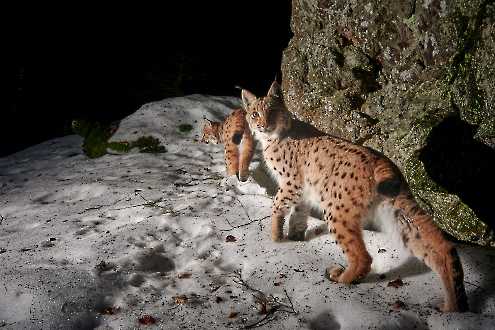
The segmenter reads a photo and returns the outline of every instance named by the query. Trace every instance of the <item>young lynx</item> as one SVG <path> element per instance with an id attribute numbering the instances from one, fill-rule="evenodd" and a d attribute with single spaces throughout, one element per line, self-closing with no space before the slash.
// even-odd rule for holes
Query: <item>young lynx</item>
<path id="1" fill-rule="evenodd" d="M 237 109 L 227 116 L 223 122 L 213 122 L 205 118 L 201 142 L 218 144 L 219 143 L 224 143 L 224 151 L 227 175 L 236 175 L 240 181 L 246 181 L 249 174 L 249 167 L 254 151 L 254 141 L 245 119 L 245 111 L 242 109 Z"/>
<path id="2" fill-rule="evenodd" d="M 440 276 L 445 296 L 442 311 L 466 311 L 468 307 L 463 280 L 463 270 L 456 250 L 452 243 L 446 240 L 429 215 L 418 206 L 398 168 L 385 156 L 375 151 L 332 136 L 325 136 L 305 138 L 295 138 L 288 135 L 291 123 L 290 116 L 284 104 L 278 84 L 274 81 L 266 97 L 258 98 L 247 90 L 242 91 L 243 104 L 247 112 L 246 118 L 252 132 L 262 145 L 264 159 L 274 178 L 278 181 L 279 189 L 275 197 L 272 210 L 272 240 L 282 241 L 284 219 L 291 208 L 301 216 L 291 217 L 288 234 L 289 240 L 303 240 L 310 208 L 315 207 L 321 210 L 331 232 L 347 258 L 347 268 L 331 267 L 327 270 L 331 280 L 343 283 L 351 283 L 369 274 L 372 259 L 366 249 L 362 234 L 362 226 L 365 221 L 373 217 L 378 209 L 391 211 L 394 220 L 387 225 L 396 227 L 405 246 L 418 258 L 422 260 Z"/>

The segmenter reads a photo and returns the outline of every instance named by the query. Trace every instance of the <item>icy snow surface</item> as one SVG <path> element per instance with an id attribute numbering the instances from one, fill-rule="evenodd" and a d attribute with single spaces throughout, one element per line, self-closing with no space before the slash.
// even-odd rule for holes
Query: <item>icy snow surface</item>
<path id="1" fill-rule="evenodd" d="M 216 329 L 254 327 L 271 329 L 495 329 L 495 275 L 492 265 L 495 261 L 494 250 L 463 246 L 460 250 L 465 269 L 467 291 L 473 313 L 457 314 L 441 314 L 434 309 L 443 299 L 437 276 L 420 264 L 405 258 L 383 232 L 365 231 L 365 239 L 374 260 L 372 273 L 359 284 L 348 286 L 332 283 L 324 277 L 325 267 L 335 263 L 344 264 L 343 256 L 320 220 L 312 218 L 306 241 L 273 243 L 268 235 L 271 198 L 252 177 L 247 183 L 238 183 L 235 178 L 225 178 L 222 146 L 206 145 L 197 142 L 203 116 L 213 120 L 222 118 L 240 103 L 236 98 L 193 95 L 147 104 L 123 121 L 112 139 L 118 141 L 134 139 L 143 135 L 152 135 L 160 139 L 169 152 L 160 154 L 132 153 L 89 159 L 81 152 L 81 137 L 71 136 L 48 141 L 0 160 L 0 329 L 129 329 L 142 327 L 172 329 Z M 397 288 L 386 286 L 390 281 L 401 277 L 405 284 Z M 179 132 L 179 124 L 192 124 L 192 132 Z M 259 165 L 258 155 L 251 167 L 253 172 Z"/>

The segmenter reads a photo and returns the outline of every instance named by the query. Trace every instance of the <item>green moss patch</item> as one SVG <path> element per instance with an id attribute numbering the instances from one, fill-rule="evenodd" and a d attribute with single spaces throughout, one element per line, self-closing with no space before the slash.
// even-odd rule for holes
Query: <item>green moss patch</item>
<path id="1" fill-rule="evenodd" d="M 72 128 L 74 132 L 84 138 L 83 147 L 84 153 L 90 158 L 95 158 L 100 157 L 108 153 L 108 149 L 121 153 L 126 153 L 134 148 L 138 148 L 140 152 L 147 153 L 163 153 L 167 151 L 165 147 L 161 145 L 157 138 L 150 136 L 143 136 L 134 141 L 124 141 L 110 142 L 108 141 L 115 131 L 117 129 L 110 125 L 105 125 L 98 122 L 92 122 L 84 120 L 74 120 L 72 123 Z"/>

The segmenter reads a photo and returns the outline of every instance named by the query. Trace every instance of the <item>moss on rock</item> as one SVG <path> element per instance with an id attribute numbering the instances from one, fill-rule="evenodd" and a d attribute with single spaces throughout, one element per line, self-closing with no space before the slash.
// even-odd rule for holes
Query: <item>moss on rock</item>
<path id="1" fill-rule="evenodd" d="M 116 127 L 109 125 L 104 125 L 98 122 L 92 122 L 85 120 L 72 120 L 72 128 L 74 132 L 84 138 L 83 146 L 82 147 L 84 152 L 88 157 L 93 158 L 101 157 L 106 154 L 111 150 L 120 153 L 126 153 L 135 148 L 139 149 L 139 152 L 148 153 L 162 153 L 167 151 L 165 147 L 161 145 L 157 138 L 150 136 L 143 136 L 134 141 L 124 141 L 110 142 L 108 141 L 115 131 Z"/>
<path id="2" fill-rule="evenodd" d="M 495 150 L 495 8 L 494 1 L 481 0 L 427 1 L 360 1 L 356 0 L 332 2 L 293 0 L 291 27 L 294 35 L 283 55 L 282 66 L 283 79 L 282 83 L 288 108 L 299 119 L 314 125 L 320 130 L 379 150 L 392 159 L 405 174 L 411 185 L 413 192 L 434 217 L 442 228 L 459 239 L 486 245 L 494 245 L 495 241 L 487 224 L 494 219 L 479 218 L 478 212 L 457 194 L 430 177 L 418 155 L 427 147 L 432 130 L 453 116 L 476 127 L 476 133 L 467 138 L 474 138 Z M 444 166 L 458 165 L 453 162 Z"/>

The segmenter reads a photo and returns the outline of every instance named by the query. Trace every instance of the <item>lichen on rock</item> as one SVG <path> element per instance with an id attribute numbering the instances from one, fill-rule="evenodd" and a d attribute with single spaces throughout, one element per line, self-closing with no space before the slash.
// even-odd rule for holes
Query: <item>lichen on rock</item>
<path id="1" fill-rule="evenodd" d="M 458 239 L 485 245 L 495 245 L 492 229 L 495 223 L 495 209 L 477 209 L 478 205 L 462 183 L 450 184 L 460 178 L 447 177 L 457 172 L 448 167 L 471 166 L 464 171 L 470 173 L 469 180 L 489 180 L 480 175 L 494 175 L 486 172 L 476 174 L 476 166 L 469 162 L 445 161 L 445 177 L 433 178 L 429 175 L 430 165 L 426 166 L 420 154 L 428 145 L 433 130 L 454 117 L 474 128 L 473 136 L 465 136 L 469 140 L 477 141 L 491 148 L 490 161 L 495 153 L 495 8 L 494 1 L 481 0 L 427 1 L 357 1 L 292 0 L 291 28 L 294 35 L 284 53 L 282 61 L 282 84 L 288 108 L 297 118 L 313 125 L 320 130 L 381 151 L 395 162 L 404 173 L 412 188 L 414 194 L 433 215 L 439 226 Z"/>

